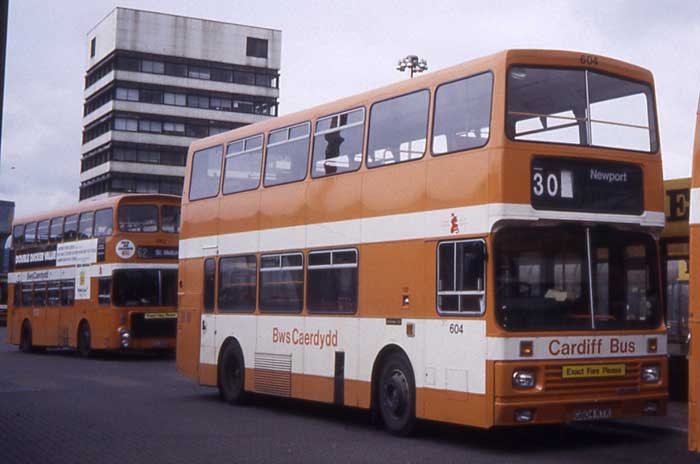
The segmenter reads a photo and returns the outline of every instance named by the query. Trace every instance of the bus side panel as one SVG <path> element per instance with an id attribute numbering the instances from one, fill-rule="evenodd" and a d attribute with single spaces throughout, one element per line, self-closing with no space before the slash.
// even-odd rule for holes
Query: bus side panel
<path id="1" fill-rule="evenodd" d="M 203 263 L 201 259 L 180 260 L 180 278 L 187 287 L 183 290 L 179 288 L 178 299 L 177 344 L 176 355 L 176 363 L 178 371 L 184 375 L 194 380 L 199 380 L 200 334 L 202 291 L 203 285 Z"/>

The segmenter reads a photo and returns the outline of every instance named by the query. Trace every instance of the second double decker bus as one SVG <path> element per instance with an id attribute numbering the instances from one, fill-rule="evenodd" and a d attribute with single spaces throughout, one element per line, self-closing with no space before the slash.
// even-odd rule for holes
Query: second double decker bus
<path id="1" fill-rule="evenodd" d="M 657 237 L 664 225 L 662 172 L 652 74 L 643 68 L 605 57 L 562 51 L 511 50 L 328 104 L 198 141 L 190 148 L 184 194 L 180 256 L 181 290 L 179 304 L 177 362 L 179 371 L 205 385 L 217 385 L 224 400 L 238 402 L 249 391 L 372 409 L 391 432 L 408 433 L 416 417 L 481 427 L 547 423 L 664 413 L 667 395 L 666 332 L 663 324 Z"/>
<path id="2" fill-rule="evenodd" d="M 12 242 L 14 270 L 9 276 L 9 290 L 12 296 L 9 306 L 7 340 L 26 352 L 45 347 L 73 347 L 86 357 L 93 350 L 142 349 L 172 350 L 175 346 L 176 320 L 178 237 L 180 218 L 179 197 L 162 195 L 126 195 L 101 200 L 84 202 L 72 208 L 19 218 L 14 221 Z"/>

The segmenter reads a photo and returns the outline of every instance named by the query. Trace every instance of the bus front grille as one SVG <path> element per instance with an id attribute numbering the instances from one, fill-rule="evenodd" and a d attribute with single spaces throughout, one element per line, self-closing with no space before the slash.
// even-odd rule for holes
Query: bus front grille
<path id="1" fill-rule="evenodd" d="M 177 318 L 158 318 L 146 319 L 144 313 L 131 313 L 131 319 L 130 336 L 133 338 L 175 338 L 177 330 Z"/>
<path id="2" fill-rule="evenodd" d="M 571 378 L 563 378 L 563 367 L 580 364 L 591 365 L 601 364 L 599 365 L 610 364 L 610 360 L 605 362 L 586 362 L 545 365 L 544 391 L 548 393 L 573 394 L 579 395 L 608 393 L 613 394 L 617 394 L 634 393 L 640 390 L 640 362 L 625 362 L 625 376 L 603 377 Z M 613 364 L 623 364 L 618 361 Z"/>

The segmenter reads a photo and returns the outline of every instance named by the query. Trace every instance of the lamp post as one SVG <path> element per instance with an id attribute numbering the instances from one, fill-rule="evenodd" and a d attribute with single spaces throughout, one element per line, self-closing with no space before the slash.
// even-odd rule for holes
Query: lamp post
<path id="1" fill-rule="evenodd" d="M 396 69 L 401 72 L 402 72 L 408 69 L 410 73 L 410 78 L 412 78 L 415 73 L 419 73 L 427 70 L 428 68 L 426 60 L 419 57 L 415 55 L 409 55 L 398 61 Z"/>

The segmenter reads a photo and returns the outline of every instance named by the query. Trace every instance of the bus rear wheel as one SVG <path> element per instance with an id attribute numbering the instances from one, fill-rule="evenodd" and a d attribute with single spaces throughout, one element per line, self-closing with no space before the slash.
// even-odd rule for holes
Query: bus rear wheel
<path id="1" fill-rule="evenodd" d="M 219 362 L 218 375 L 218 385 L 220 397 L 225 401 L 232 404 L 241 404 L 245 398 L 244 382 L 245 380 L 245 368 L 242 353 L 239 346 L 235 343 L 230 343 L 225 346 Z"/>
<path id="2" fill-rule="evenodd" d="M 33 351 L 32 340 L 32 333 L 31 324 L 25 320 L 22 325 L 21 329 L 19 346 L 19 350 L 24 353 L 30 353 Z"/>
<path id="3" fill-rule="evenodd" d="M 389 356 L 383 364 L 379 382 L 379 411 L 385 427 L 391 433 L 403 436 L 409 435 L 413 430 L 415 423 L 415 383 L 411 366 L 404 354 L 396 353 Z"/>
<path id="4" fill-rule="evenodd" d="M 77 345 L 78 353 L 81 357 L 88 358 L 91 354 L 91 333 L 89 324 L 84 321 L 80 325 L 78 331 L 78 336 Z"/>

